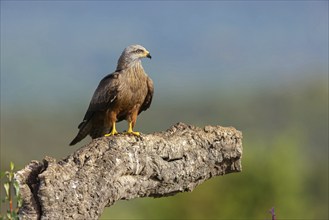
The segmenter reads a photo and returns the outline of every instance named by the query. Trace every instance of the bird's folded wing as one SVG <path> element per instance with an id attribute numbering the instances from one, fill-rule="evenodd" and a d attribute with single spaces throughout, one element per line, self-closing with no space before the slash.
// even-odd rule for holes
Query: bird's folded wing
<path id="1" fill-rule="evenodd" d="M 147 77 L 147 85 L 148 91 L 143 103 L 139 111 L 139 113 L 143 111 L 144 111 L 150 107 L 152 101 L 154 90 L 153 82 L 151 78 Z"/>

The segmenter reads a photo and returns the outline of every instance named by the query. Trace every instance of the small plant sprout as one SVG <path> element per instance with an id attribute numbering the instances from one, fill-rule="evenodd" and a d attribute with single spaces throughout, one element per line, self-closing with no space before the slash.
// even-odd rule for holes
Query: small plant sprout
<path id="1" fill-rule="evenodd" d="M 5 198 L 2 198 L 2 203 L 4 203 L 8 208 L 5 215 L 0 214 L 0 220 L 6 220 L 4 219 L 13 220 L 18 220 L 18 211 L 19 209 L 22 205 L 22 199 L 20 195 L 20 192 L 19 187 L 17 182 L 14 178 L 14 169 L 15 167 L 13 162 L 10 162 L 10 170 L 1 173 L 1 178 L 4 182 L 3 186 L 5 190 Z M 14 206 L 14 201 L 16 201 L 16 203 Z"/>

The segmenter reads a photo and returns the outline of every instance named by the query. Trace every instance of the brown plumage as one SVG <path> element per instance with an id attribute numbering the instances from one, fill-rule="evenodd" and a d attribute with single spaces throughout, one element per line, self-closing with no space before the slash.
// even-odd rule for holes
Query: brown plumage
<path id="1" fill-rule="evenodd" d="M 104 77 L 100 82 L 92 98 L 88 109 L 83 120 L 78 127 L 79 131 L 77 135 L 69 145 L 73 145 L 80 141 L 89 134 L 93 139 L 99 137 L 113 135 L 117 134 L 115 123 L 126 119 L 129 125 L 128 128 L 127 133 L 136 135 L 140 134 L 132 130 L 136 122 L 137 115 L 149 108 L 152 100 L 154 90 L 152 81 L 145 72 L 141 64 L 141 59 L 146 57 L 151 58 L 150 53 L 143 47 L 139 45 L 130 45 L 122 53 L 119 59 L 116 71 Z"/>

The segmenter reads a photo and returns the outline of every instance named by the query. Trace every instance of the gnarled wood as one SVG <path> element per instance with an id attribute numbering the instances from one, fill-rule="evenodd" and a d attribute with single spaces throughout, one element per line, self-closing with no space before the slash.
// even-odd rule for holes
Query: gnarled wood
<path id="1" fill-rule="evenodd" d="M 157 197 L 170 196 L 179 192 L 192 191 L 195 187 L 211 177 L 241 171 L 242 141 L 242 133 L 231 127 L 227 128 L 216 126 L 207 126 L 203 129 L 179 123 L 164 132 L 149 134 L 143 134 L 139 137 L 124 135 L 95 139 L 87 145 L 81 148 L 65 159 L 58 162 L 52 158 L 46 157 L 42 163 L 33 161 L 22 170 L 18 171 L 15 175 L 20 187 L 23 200 L 23 206 L 19 211 L 20 219 L 97 219 L 101 214 L 104 207 L 113 205 L 118 200 L 127 200 L 138 197 Z"/>

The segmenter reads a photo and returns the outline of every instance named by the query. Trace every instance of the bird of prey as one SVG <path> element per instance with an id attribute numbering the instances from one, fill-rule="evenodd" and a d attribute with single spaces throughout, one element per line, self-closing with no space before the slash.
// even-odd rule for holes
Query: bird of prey
<path id="1" fill-rule="evenodd" d="M 139 136 L 139 132 L 133 131 L 134 126 L 138 115 L 150 107 L 154 91 L 153 82 L 144 71 L 141 63 L 141 59 L 146 57 L 151 59 L 150 53 L 143 46 L 137 45 L 130 45 L 123 51 L 118 61 L 116 71 L 104 77 L 100 82 L 94 93 L 86 113 L 83 120 L 78 127 L 79 131 L 77 135 L 69 145 L 73 145 L 80 141 L 89 134 L 93 139 L 98 137 L 115 135 L 118 133 L 116 129 L 116 122 L 124 120 L 128 121 L 128 129 L 126 133 Z"/>

